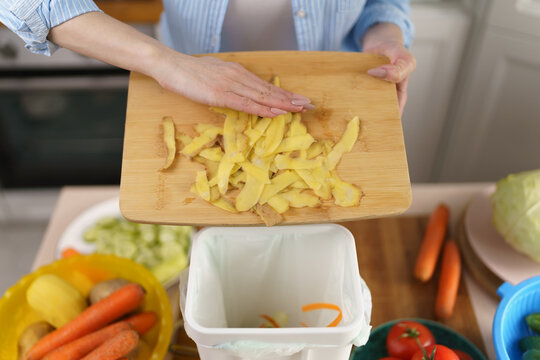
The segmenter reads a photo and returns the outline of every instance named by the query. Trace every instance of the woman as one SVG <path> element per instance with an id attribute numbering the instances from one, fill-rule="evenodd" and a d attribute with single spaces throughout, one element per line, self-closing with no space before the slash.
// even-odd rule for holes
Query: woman
<path id="1" fill-rule="evenodd" d="M 415 58 L 407 51 L 412 39 L 412 25 L 409 19 L 410 7 L 407 0 L 166 0 L 160 26 L 165 44 L 147 36 L 101 12 L 91 0 L 3 0 L 0 4 L 0 21 L 20 36 L 30 51 L 50 55 L 60 46 L 119 67 L 143 73 L 154 78 L 163 87 L 199 102 L 214 106 L 228 107 L 267 117 L 312 108 L 310 99 L 276 87 L 264 81 L 235 63 L 225 62 L 212 57 L 193 57 L 188 54 L 238 50 L 274 50 L 281 49 L 351 51 L 362 51 L 386 55 L 392 63 L 367 71 L 371 75 L 397 84 L 399 105 L 402 112 L 407 98 L 407 81 L 415 66 Z"/>

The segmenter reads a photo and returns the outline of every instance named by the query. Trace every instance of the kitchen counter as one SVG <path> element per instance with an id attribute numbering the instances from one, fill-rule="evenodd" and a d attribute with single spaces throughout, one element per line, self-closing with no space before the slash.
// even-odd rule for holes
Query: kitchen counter
<path id="1" fill-rule="evenodd" d="M 33 265 L 34 269 L 44 264 L 50 263 L 55 257 L 56 245 L 61 235 L 71 221 L 90 206 L 115 196 L 119 195 L 119 187 L 108 187 L 66 187 L 62 189 L 54 212 Z M 414 215 L 428 215 L 438 203 L 445 202 L 451 210 L 450 235 L 454 234 L 457 222 L 468 202 L 477 192 L 489 185 L 488 183 L 463 183 L 459 184 L 413 184 L 412 189 L 413 201 L 411 207 L 401 216 Z M 465 271 L 464 278 L 485 346 L 487 358 L 491 360 L 495 358 L 491 336 L 491 329 L 492 321 L 497 305 L 497 301 L 481 289 Z"/>

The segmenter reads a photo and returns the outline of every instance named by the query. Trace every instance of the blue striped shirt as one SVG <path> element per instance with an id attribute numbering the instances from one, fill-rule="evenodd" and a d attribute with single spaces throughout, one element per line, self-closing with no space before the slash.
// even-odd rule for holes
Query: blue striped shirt
<path id="1" fill-rule="evenodd" d="M 383 22 L 394 23 L 401 28 L 406 46 L 409 47 L 412 41 L 413 27 L 409 17 L 410 5 L 408 0 L 291 0 L 298 47 L 301 50 L 361 51 L 362 38 L 367 29 L 377 23 Z M 220 48 L 220 38 L 228 0 L 162 0 L 165 10 L 161 17 L 161 29 L 164 43 L 180 52 L 188 54 L 219 52 Z M 27 49 L 33 52 L 49 55 L 58 47 L 47 39 L 49 29 L 79 15 L 93 11 L 100 11 L 92 0 L 1 0 L 0 5 L 0 21 L 17 34 L 25 41 Z"/>

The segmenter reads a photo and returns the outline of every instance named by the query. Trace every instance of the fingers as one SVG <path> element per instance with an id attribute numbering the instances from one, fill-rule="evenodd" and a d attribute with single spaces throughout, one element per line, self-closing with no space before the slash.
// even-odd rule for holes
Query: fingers
<path id="1" fill-rule="evenodd" d="M 262 92 L 240 83 L 233 83 L 231 84 L 233 92 L 240 96 L 249 98 L 259 104 L 264 106 L 276 108 L 292 112 L 298 112 L 302 110 L 304 105 L 309 104 L 309 99 L 306 101 L 299 101 L 297 106 L 295 99 L 292 100 L 281 92 L 272 92 L 271 87 L 266 91 Z"/>
<path id="2" fill-rule="evenodd" d="M 408 97 L 407 92 L 408 78 L 402 82 L 397 84 L 397 93 L 400 112 L 400 115 L 403 115 L 403 111 Z"/>
<path id="3" fill-rule="evenodd" d="M 222 100 L 222 102 L 217 104 L 217 106 L 226 107 L 252 114 L 255 114 L 262 117 L 274 117 L 278 115 L 283 115 L 287 113 L 286 111 L 277 108 L 273 108 L 259 104 L 252 100 L 246 97 L 241 96 L 231 92 L 225 94 L 225 96 Z"/>
<path id="4" fill-rule="evenodd" d="M 274 107 L 286 111 L 297 112 L 302 110 L 304 105 L 312 103 L 310 99 L 298 94 L 295 94 L 273 85 L 265 81 L 236 63 L 225 63 L 228 68 L 229 81 L 232 91 L 241 96 L 246 97 L 262 105 L 269 107 Z"/>
<path id="5" fill-rule="evenodd" d="M 414 70 L 416 65 L 416 61 L 407 61 L 400 58 L 393 64 L 384 65 L 367 71 L 369 75 L 382 79 L 395 83 L 399 83 L 407 79 Z"/>

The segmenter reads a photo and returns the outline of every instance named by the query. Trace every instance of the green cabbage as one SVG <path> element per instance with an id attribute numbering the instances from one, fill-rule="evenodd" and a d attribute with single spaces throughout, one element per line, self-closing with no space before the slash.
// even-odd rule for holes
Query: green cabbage
<path id="1" fill-rule="evenodd" d="M 504 238 L 508 243 L 518 251 L 527 255 L 540 264 L 540 170 L 534 170 L 510 175 L 496 183 L 496 191 L 492 194 L 491 199 L 493 207 L 493 223 L 496 229 Z"/>

